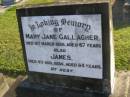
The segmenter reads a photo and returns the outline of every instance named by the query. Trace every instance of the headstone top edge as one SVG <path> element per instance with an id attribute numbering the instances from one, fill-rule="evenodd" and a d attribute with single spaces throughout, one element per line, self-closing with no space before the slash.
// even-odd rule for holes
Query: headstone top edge
<path id="1" fill-rule="evenodd" d="M 91 2 L 54 2 L 42 4 L 32 5 L 28 4 L 30 5 L 19 6 L 17 9 L 17 10 L 22 9 L 36 8 L 43 7 L 48 7 L 61 6 L 69 6 L 78 5 L 82 5 L 93 4 L 91 5 L 100 4 L 110 4 L 110 2 L 108 1 L 104 1 L 100 2 L 102 1 L 97 2 L 93 2 L 89 1 Z"/>

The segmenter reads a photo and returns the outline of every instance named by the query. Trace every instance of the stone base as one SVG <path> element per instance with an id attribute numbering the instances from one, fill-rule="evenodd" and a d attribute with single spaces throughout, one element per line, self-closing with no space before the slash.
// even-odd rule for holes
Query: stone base
<path id="1" fill-rule="evenodd" d="M 102 93 L 99 93 L 89 92 L 81 90 L 71 89 L 59 87 L 57 87 L 42 85 L 43 86 L 36 84 L 32 84 L 28 82 L 30 81 L 26 80 L 24 81 L 17 87 L 16 91 L 16 95 L 18 95 L 15 97 L 107 97 L 109 96 Z"/>

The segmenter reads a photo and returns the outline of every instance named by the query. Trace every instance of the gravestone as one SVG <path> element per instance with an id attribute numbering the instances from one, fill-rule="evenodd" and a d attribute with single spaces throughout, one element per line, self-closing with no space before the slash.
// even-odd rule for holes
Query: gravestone
<path id="1" fill-rule="evenodd" d="M 28 78 L 20 84 L 16 90 L 17 97 L 108 97 L 112 93 L 114 86 L 114 59 L 112 35 L 112 22 L 111 7 L 107 1 L 103 3 L 83 4 L 68 4 L 50 5 L 34 7 L 29 7 L 21 8 L 17 9 L 17 14 L 21 40 L 22 41 L 23 51 L 26 67 L 28 74 Z"/>
<path id="2" fill-rule="evenodd" d="M 16 0 L 1 0 L 2 4 L 2 5 L 7 6 L 14 4 L 14 1 Z"/>
<path id="3" fill-rule="evenodd" d="M 123 7 L 123 18 L 124 22 L 130 24 L 130 0 L 126 0 Z"/>

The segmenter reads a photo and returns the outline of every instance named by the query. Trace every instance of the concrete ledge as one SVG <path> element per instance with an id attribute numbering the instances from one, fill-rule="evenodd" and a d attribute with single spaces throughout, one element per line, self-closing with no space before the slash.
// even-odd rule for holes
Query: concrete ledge
<path id="1" fill-rule="evenodd" d="M 130 97 L 130 72 L 126 72 L 122 71 L 120 73 L 119 71 L 116 75 L 116 79 L 115 86 L 114 94 L 109 97 Z"/>
<path id="2" fill-rule="evenodd" d="M 3 74 L 0 73 L 0 97 L 3 97 L 5 93 L 9 90 L 9 87 L 7 83 L 5 82 Z"/>
<path id="3" fill-rule="evenodd" d="M 10 87 L 9 90 L 5 93 L 3 97 L 16 97 L 16 95 L 15 90 L 18 85 L 22 82 L 25 77 L 23 76 L 18 76 L 14 82 Z"/>

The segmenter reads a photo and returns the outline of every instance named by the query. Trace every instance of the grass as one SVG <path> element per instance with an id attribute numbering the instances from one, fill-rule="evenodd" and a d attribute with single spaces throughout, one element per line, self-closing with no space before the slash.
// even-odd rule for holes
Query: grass
<path id="1" fill-rule="evenodd" d="M 20 41 L 19 34 L 18 26 L 16 16 L 16 6 L 14 6 L 12 7 L 5 12 L 4 14 L 0 14 L 0 72 L 2 72 L 8 74 L 25 74 L 25 67 L 23 59 L 21 43 Z M 44 3 L 50 2 L 53 0 L 27 0 L 29 1 L 25 3 L 27 4 L 31 4 Z"/>
<path id="2" fill-rule="evenodd" d="M 1 4 L 1 0 L 0 0 L 0 4 Z"/>
<path id="3" fill-rule="evenodd" d="M 130 25 L 127 27 L 122 28 L 115 30 L 114 29 L 114 33 L 115 47 L 115 52 L 116 64 L 116 68 L 119 70 L 130 70 Z"/>
<path id="4" fill-rule="evenodd" d="M 17 24 L 16 17 L 15 13 L 16 7 L 12 7 L 12 8 L 8 10 L 5 14 L 1 15 L 0 16 L 0 71 L 7 73 L 25 73 L 24 64 L 22 56 L 22 50 L 19 37 L 18 28 Z"/>
<path id="5" fill-rule="evenodd" d="M 15 6 L 7 10 L 4 14 L 0 14 L 0 72 L 3 72 L 7 74 L 24 74 L 25 72 L 25 67 L 23 59 L 21 43 L 20 44 L 19 34 L 16 17 L 16 8 Z M 130 70 L 130 25 L 129 27 L 119 28 L 114 30 L 115 49 L 116 61 L 116 68 L 119 70 Z M 45 3 L 53 1 L 51 0 L 45 0 L 43 3 L 43 0 L 27 0 L 29 1 L 25 3 L 28 4 L 32 4 Z"/>

